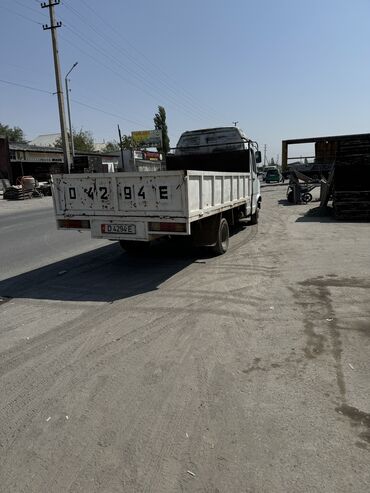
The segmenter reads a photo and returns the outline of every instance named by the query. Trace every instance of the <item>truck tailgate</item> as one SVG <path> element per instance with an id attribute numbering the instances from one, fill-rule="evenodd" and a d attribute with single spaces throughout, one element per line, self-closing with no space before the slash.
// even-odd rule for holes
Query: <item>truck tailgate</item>
<path id="1" fill-rule="evenodd" d="M 186 217 L 188 208 L 184 171 L 172 171 L 174 172 L 90 174 L 53 175 L 53 184 L 55 211 L 57 215 L 72 216 L 150 216 L 166 215 L 178 217 Z"/>

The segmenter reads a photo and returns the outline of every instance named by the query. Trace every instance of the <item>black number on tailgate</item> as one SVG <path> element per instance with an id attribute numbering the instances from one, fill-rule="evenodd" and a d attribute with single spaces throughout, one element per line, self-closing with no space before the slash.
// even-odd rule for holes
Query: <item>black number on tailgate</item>
<path id="1" fill-rule="evenodd" d="M 159 193 L 160 199 L 165 200 L 169 199 L 168 198 L 168 187 L 166 186 L 159 186 Z"/>
<path id="2" fill-rule="evenodd" d="M 72 199 L 76 199 L 76 189 L 74 187 L 70 187 L 69 190 L 69 198 Z"/>
<path id="3" fill-rule="evenodd" d="M 124 194 L 124 198 L 127 200 L 131 200 L 132 198 L 132 192 L 130 187 L 129 186 L 125 186 L 123 190 Z"/>
<path id="4" fill-rule="evenodd" d="M 145 201 L 145 196 L 144 187 L 142 186 L 139 191 L 138 194 L 139 197 L 142 197 Z"/>
<path id="5" fill-rule="evenodd" d="M 99 187 L 99 191 L 102 192 L 101 196 L 101 200 L 106 200 L 108 199 L 107 192 L 108 194 L 108 190 L 107 187 Z"/>
<path id="6" fill-rule="evenodd" d="M 87 190 L 85 190 L 85 191 L 90 199 L 93 199 L 94 198 L 93 187 L 91 187 Z"/>

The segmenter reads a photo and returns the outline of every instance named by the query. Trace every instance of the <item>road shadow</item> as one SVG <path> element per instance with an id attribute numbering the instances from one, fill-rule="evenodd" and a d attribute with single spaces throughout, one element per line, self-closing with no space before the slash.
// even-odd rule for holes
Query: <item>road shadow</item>
<path id="1" fill-rule="evenodd" d="M 0 296 L 6 298 L 24 298 L 65 301 L 84 301 L 109 302 L 156 290 L 162 283 L 200 258 L 207 258 L 212 255 L 207 251 L 188 248 L 184 245 L 178 244 L 168 244 L 155 246 L 146 253 L 136 257 L 130 256 L 121 249 L 117 242 L 52 264 L 0 281 Z"/>
<path id="2" fill-rule="evenodd" d="M 279 199 L 278 202 L 279 205 L 290 206 L 299 205 L 288 201 L 287 199 Z"/>
<path id="3" fill-rule="evenodd" d="M 311 208 L 306 212 L 296 219 L 296 222 L 311 222 L 334 223 L 356 223 L 354 224 L 363 223 L 369 223 L 369 219 L 365 218 L 348 217 L 338 218 L 334 218 L 334 212 L 333 208 L 329 206 L 323 207 L 318 206 L 318 207 Z"/>
<path id="4" fill-rule="evenodd" d="M 84 301 L 109 302 L 134 296 L 155 290 L 164 282 L 193 263 L 203 264 L 216 257 L 211 248 L 193 246 L 190 237 L 175 237 L 171 239 L 166 237 L 151 243 L 148 249 L 135 255 L 130 255 L 121 248 L 118 242 L 80 254 L 4 280 L 0 282 L 0 299 L 21 298 L 66 301 Z M 246 220 L 230 229 L 230 238 L 246 229 L 252 229 Z"/>
<path id="5" fill-rule="evenodd" d="M 333 209 L 330 207 L 323 207 L 318 206 L 311 208 L 295 220 L 298 222 L 321 222 L 326 223 L 337 222 L 333 214 Z"/>

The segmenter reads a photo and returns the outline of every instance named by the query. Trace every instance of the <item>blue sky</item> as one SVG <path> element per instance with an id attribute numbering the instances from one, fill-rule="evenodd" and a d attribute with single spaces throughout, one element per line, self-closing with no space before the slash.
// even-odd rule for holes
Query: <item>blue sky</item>
<path id="1" fill-rule="evenodd" d="M 58 31 L 60 55 L 63 75 L 78 60 L 78 65 L 71 74 L 72 115 L 74 126 L 92 131 L 96 142 L 116 138 L 116 124 L 120 124 L 123 133 L 152 127 L 154 114 L 159 103 L 166 108 L 171 142 L 174 146 L 181 131 L 212 126 L 230 125 L 235 119 L 250 137 L 258 141 L 261 147 L 266 144 L 269 157 L 281 154 L 281 139 L 345 133 L 369 132 L 370 82 L 370 0 L 364 0 L 211 0 L 140 0 L 63 0 L 55 9 L 57 18 L 64 23 Z M 55 86 L 50 31 L 43 31 L 41 24 L 48 22 L 47 9 L 40 9 L 38 0 L 0 0 L 0 41 L 2 48 L 0 79 L 54 92 Z M 56 96 L 0 82 L 0 122 L 21 126 L 29 140 L 42 133 L 59 132 Z M 93 110 L 84 104 L 109 113 Z"/>

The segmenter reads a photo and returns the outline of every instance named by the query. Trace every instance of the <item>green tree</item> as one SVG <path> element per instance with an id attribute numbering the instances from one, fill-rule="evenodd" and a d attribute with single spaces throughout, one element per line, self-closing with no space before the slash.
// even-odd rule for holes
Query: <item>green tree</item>
<path id="1" fill-rule="evenodd" d="M 26 141 L 25 139 L 23 130 L 19 127 L 16 126 L 12 128 L 7 125 L 0 123 L 0 136 L 4 136 L 8 137 L 9 141 L 12 142 L 25 143 Z"/>
<path id="2" fill-rule="evenodd" d="M 122 149 L 130 149 L 135 148 L 135 142 L 133 141 L 131 136 L 129 135 L 124 134 L 122 137 L 121 143 L 122 145 Z M 115 152 L 120 150 L 120 143 L 115 140 L 111 140 L 113 141 L 108 141 L 106 145 L 103 149 L 103 152 Z"/>
<path id="3" fill-rule="evenodd" d="M 162 148 L 158 148 L 158 150 L 164 152 L 162 153 L 166 154 L 169 152 L 170 146 L 170 141 L 168 135 L 168 129 L 166 121 L 166 112 L 163 106 L 158 106 L 158 113 L 155 114 L 154 121 L 155 129 L 163 131 L 162 132 Z"/>
<path id="4" fill-rule="evenodd" d="M 115 152 L 120 150 L 120 146 L 118 142 L 115 140 L 111 141 L 108 141 L 105 146 L 102 150 L 102 152 Z"/>
<path id="5" fill-rule="evenodd" d="M 74 147 L 76 151 L 89 152 L 94 151 L 95 147 L 94 146 L 94 140 L 93 135 L 91 131 L 86 131 L 81 128 L 78 132 L 76 129 L 72 129 L 73 135 Z M 55 142 L 54 147 L 62 147 L 62 139 L 60 136 Z M 68 138 L 70 138 L 69 133 L 68 134 Z"/>
<path id="6" fill-rule="evenodd" d="M 123 150 L 124 149 L 130 149 L 134 147 L 135 147 L 135 143 L 130 135 L 125 135 L 124 133 L 121 140 Z"/>

